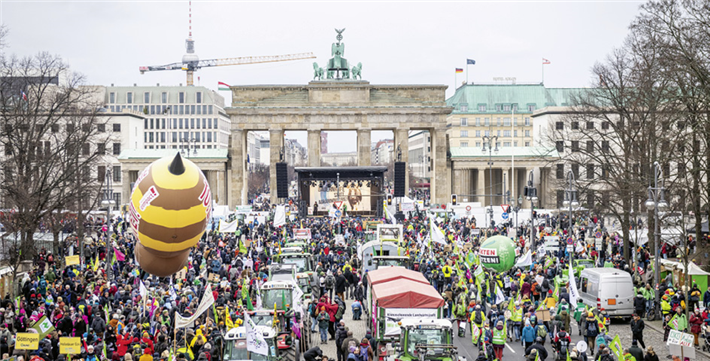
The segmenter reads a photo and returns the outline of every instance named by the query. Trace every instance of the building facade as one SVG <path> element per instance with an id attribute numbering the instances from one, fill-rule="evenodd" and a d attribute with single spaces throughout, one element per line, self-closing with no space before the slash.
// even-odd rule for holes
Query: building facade
<path id="1" fill-rule="evenodd" d="M 431 137 L 429 133 L 425 131 L 417 131 L 409 133 L 409 165 L 410 171 L 417 179 L 424 181 L 430 179 L 431 165 Z"/>
<path id="2" fill-rule="evenodd" d="M 224 110 L 224 97 L 205 87 L 197 86 L 115 86 L 105 87 L 105 98 L 106 108 L 112 112 L 120 112 L 127 109 L 144 114 L 144 144 L 146 149 L 180 149 L 184 148 L 199 149 L 225 149 L 229 146 L 230 120 Z"/>

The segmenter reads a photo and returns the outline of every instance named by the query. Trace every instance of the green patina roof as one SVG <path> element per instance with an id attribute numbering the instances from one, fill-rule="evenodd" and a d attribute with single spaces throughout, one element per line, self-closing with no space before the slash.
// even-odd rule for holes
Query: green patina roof
<path id="1" fill-rule="evenodd" d="M 512 156 L 519 157 L 532 157 L 537 158 L 541 157 L 550 158 L 559 158 L 559 154 L 555 148 L 550 148 L 538 146 L 532 147 L 499 147 L 499 151 L 491 153 L 491 158 L 511 158 Z M 451 147 L 450 150 L 452 158 L 489 158 L 489 153 L 486 149 L 485 153 L 480 147 Z"/>
<path id="2" fill-rule="evenodd" d="M 180 150 L 176 149 L 126 149 L 121 151 L 121 153 L 118 158 L 119 160 L 134 159 L 157 159 L 169 156 L 174 156 Z M 227 159 L 228 153 L 228 149 L 198 149 L 196 154 L 191 150 L 190 155 L 185 157 L 188 159 Z"/>
<path id="3" fill-rule="evenodd" d="M 546 88 L 541 84 L 469 84 L 459 87 L 456 91 L 447 101 L 448 106 L 454 107 L 453 114 L 498 114 L 510 111 L 503 111 L 502 105 L 513 104 L 517 104 L 516 114 L 530 114 L 533 112 L 528 109 L 528 105 L 535 105 L 535 109 L 540 109 L 549 106 L 562 106 L 571 105 L 570 94 L 586 90 L 582 88 Z M 479 105 L 486 105 L 485 112 L 479 111 Z M 469 107 L 467 111 L 460 110 L 463 103 Z M 497 110 L 496 105 L 501 105 L 501 108 Z"/>

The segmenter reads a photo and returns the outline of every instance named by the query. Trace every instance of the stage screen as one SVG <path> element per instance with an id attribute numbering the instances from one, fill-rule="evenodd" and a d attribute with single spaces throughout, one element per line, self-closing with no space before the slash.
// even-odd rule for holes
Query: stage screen
<path id="1" fill-rule="evenodd" d="M 340 198 L 337 197 L 338 193 L 336 187 L 330 187 L 326 192 L 317 186 L 310 186 L 310 202 L 309 206 L 313 206 L 316 201 L 318 204 L 318 211 L 327 211 L 331 208 L 333 203 L 337 200 L 343 201 L 343 205 L 347 205 L 347 211 L 371 211 L 371 189 L 364 184 L 360 186 L 356 184 L 340 185 Z"/>

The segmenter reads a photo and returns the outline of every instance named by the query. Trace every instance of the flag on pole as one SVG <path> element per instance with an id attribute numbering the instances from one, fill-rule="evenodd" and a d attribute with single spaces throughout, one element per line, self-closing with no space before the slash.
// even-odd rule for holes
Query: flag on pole
<path id="1" fill-rule="evenodd" d="M 444 234 L 442 230 L 434 223 L 433 218 L 430 218 L 430 236 L 432 240 L 436 242 L 441 244 L 446 245 L 446 242 Z"/>
<path id="2" fill-rule="evenodd" d="M 231 87 L 231 86 L 223 82 L 218 82 L 218 90 L 225 91 L 229 91 Z"/>
<path id="3" fill-rule="evenodd" d="M 115 257 L 117 261 L 125 261 L 125 254 L 124 254 L 120 251 L 119 250 L 114 248 L 115 253 Z"/>
<path id="4" fill-rule="evenodd" d="M 246 328 L 247 350 L 261 355 L 268 356 L 269 347 L 264 338 L 262 333 L 257 331 L 256 326 L 249 316 L 247 312 L 244 313 L 245 326 Z"/>
<path id="5" fill-rule="evenodd" d="M 500 289 L 500 287 L 496 287 L 496 304 L 500 304 L 504 302 L 505 300 L 505 298 L 503 294 Z"/>
<path id="6" fill-rule="evenodd" d="M 474 65 L 476 64 L 475 60 L 471 59 L 467 59 L 467 65 Z"/>
<path id="7" fill-rule="evenodd" d="M 577 303 L 577 300 L 580 298 L 578 290 L 576 284 L 576 280 L 573 271 L 571 263 L 569 266 L 569 273 L 570 277 L 569 284 L 569 294 L 571 305 L 571 307 L 576 307 Z"/>
<path id="8" fill-rule="evenodd" d="M 624 360 L 623 353 L 623 348 L 621 344 L 619 336 L 618 337 L 618 333 L 613 339 L 609 345 L 609 346 L 617 357 L 618 360 Z"/>
<path id="9" fill-rule="evenodd" d="M 544 65 L 548 65 L 552 63 L 548 60 L 548 59 L 542 58 L 542 64 Z"/>
<path id="10" fill-rule="evenodd" d="M 463 73 L 464 69 L 463 71 L 463 68 L 455 68 L 455 72 L 458 73 Z"/>

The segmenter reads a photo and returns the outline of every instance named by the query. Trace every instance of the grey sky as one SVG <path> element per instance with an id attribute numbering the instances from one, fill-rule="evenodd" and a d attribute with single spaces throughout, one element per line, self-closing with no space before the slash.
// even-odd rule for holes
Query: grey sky
<path id="1" fill-rule="evenodd" d="M 448 96 L 453 93 L 454 68 L 466 68 L 466 58 L 475 59 L 477 64 L 469 67 L 469 81 L 487 83 L 499 76 L 516 77 L 518 82 L 539 82 L 541 77 L 541 58 L 548 58 L 552 64 L 545 67 L 545 85 L 552 87 L 582 87 L 590 84 L 590 67 L 623 42 L 630 22 L 638 12 L 641 2 L 428 2 L 424 3 L 348 2 L 243 2 L 194 0 L 193 5 L 193 37 L 196 42 L 196 53 L 203 59 L 313 52 L 322 66 L 330 56 L 330 44 L 335 41 L 334 28 L 344 28 L 345 56 L 352 64 L 363 63 L 363 78 L 375 84 L 444 84 L 449 86 Z M 75 70 L 85 74 L 89 84 L 115 85 L 174 85 L 185 82 L 185 73 L 181 71 L 154 72 L 140 75 L 138 67 L 144 65 L 159 65 L 181 61 L 188 30 L 188 1 L 16 1 L 0 0 L 0 20 L 10 28 L 8 52 L 23 56 L 45 51 L 62 56 Z M 197 72 L 201 85 L 216 89 L 218 80 L 232 85 L 253 84 L 303 84 L 312 79 L 312 60 L 281 63 L 208 68 Z M 329 141 L 330 151 L 355 151 L 354 137 L 341 136 Z M 296 138 L 305 145 L 304 133 Z M 221 92 L 229 103 L 229 93 Z M 459 84 L 466 74 L 459 74 Z"/>

